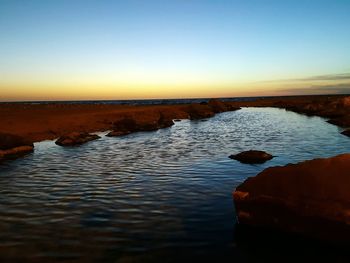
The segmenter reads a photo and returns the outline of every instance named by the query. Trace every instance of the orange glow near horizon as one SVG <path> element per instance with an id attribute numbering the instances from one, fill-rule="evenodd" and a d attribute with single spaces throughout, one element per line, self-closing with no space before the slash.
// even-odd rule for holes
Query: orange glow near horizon
<path id="1" fill-rule="evenodd" d="M 170 1 L 161 4 L 157 1 L 108 1 L 78 1 L 62 1 L 13 1 L 0 1 L 0 101 L 47 100 L 108 100 L 131 99 L 229 97 L 350 93 L 350 54 L 348 45 L 350 38 L 347 33 L 350 20 L 348 3 L 336 1 L 314 5 L 292 1 L 276 1 L 268 4 L 255 0 L 254 4 L 243 1 Z"/>
<path id="2" fill-rule="evenodd" d="M 336 82 L 326 83 L 322 82 L 314 82 L 308 85 L 303 82 L 273 83 L 242 83 L 234 85 L 224 84 L 196 84 L 187 85 L 181 84 L 174 85 L 168 84 L 162 84 L 146 85 L 136 84 L 132 85 L 122 84 L 117 85 L 99 84 L 61 84 L 57 85 L 51 84 L 37 84 L 33 87 L 16 85 L 1 86 L 0 101 L 38 101 L 42 100 L 46 101 L 83 100 L 119 100 L 142 99 L 170 99 L 193 98 L 215 98 L 238 97 L 273 96 L 294 95 L 327 94 L 336 94 L 331 90 L 323 89 L 319 90 L 312 87 L 326 87 L 329 85 L 342 85 L 342 83 Z"/>

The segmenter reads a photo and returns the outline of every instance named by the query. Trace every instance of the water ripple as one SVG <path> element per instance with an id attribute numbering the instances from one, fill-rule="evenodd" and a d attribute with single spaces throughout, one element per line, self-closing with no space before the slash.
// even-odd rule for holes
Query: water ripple
<path id="1" fill-rule="evenodd" d="M 90 261 L 101 259 L 112 261 L 154 251 L 174 251 L 188 249 L 194 254 L 213 251 L 219 247 L 234 251 L 233 231 L 235 218 L 231 192 L 242 181 L 267 167 L 319 157 L 326 157 L 350 151 L 350 140 L 339 134 L 339 129 L 320 118 L 303 116 L 282 110 L 267 108 L 247 108 L 239 111 L 219 114 L 205 122 L 184 120 L 176 123 L 173 127 L 153 132 L 141 132 L 117 138 L 105 137 L 78 147 L 68 148 L 57 147 L 52 141 L 37 143 L 35 153 L 14 161 L 3 163 L 0 168 L 0 258 L 7 259 L 21 255 L 29 259 L 48 260 Z M 261 165 L 245 165 L 226 158 L 230 154 L 254 148 L 267 151 L 278 157 L 269 162 Z M 162 252 L 153 256 L 154 261 L 162 261 Z"/>

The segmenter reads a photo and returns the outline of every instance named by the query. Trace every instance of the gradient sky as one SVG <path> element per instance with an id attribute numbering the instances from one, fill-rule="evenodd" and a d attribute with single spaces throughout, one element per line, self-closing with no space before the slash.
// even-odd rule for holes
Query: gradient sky
<path id="1" fill-rule="evenodd" d="M 223 97 L 242 96 L 341 93 L 350 93 L 350 0 L 321 0 L 279 1 L 177 0 L 139 0 L 107 1 L 51 0 L 32 1 L 0 0 L 0 100 L 116 99 L 143 98 Z"/>

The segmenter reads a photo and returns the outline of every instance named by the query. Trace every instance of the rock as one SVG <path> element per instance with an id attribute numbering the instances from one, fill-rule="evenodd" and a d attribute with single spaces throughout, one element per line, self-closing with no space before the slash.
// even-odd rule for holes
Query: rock
<path id="1" fill-rule="evenodd" d="M 348 130 L 344 130 L 341 134 L 342 134 L 346 136 L 350 137 L 350 129 L 346 129 Z"/>
<path id="2" fill-rule="evenodd" d="M 124 118 L 115 122 L 113 126 L 114 129 L 118 131 L 126 132 L 130 133 L 137 130 L 138 126 L 136 122 L 133 118 L 127 117 L 125 118 Z"/>
<path id="3" fill-rule="evenodd" d="M 73 132 L 66 135 L 62 136 L 55 142 L 57 145 L 64 146 L 74 146 L 83 144 L 90 141 L 95 140 L 100 138 L 100 136 L 83 132 Z"/>
<path id="4" fill-rule="evenodd" d="M 350 117 L 349 115 L 345 115 L 340 117 L 334 118 L 333 118 L 327 121 L 329 123 L 342 127 L 350 127 Z"/>
<path id="5" fill-rule="evenodd" d="M 212 108 L 207 105 L 195 104 L 190 104 L 187 109 L 187 113 L 189 114 L 189 118 L 192 120 L 196 120 L 200 119 L 207 118 L 214 116 L 215 114 L 212 109 Z"/>
<path id="6" fill-rule="evenodd" d="M 281 167 L 276 167 L 268 168 L 254 177 L 248 178 L 245 182 L 238 186 L 233 194 L 237 217 L 240 224 L 278 230 L 320 239 L 338 242 L 350 242 L 350 193 L 349 189 L 350 185 L 350 154 L 343 154 L 335 157 L 323 159 L 317 159 L 296 164 L 291 164 Z"/>
<path id="7" fill-rule="evenodd" d="M 22 137 L 16 135 L 5 133 L 0 133 L 0 161 L 6 159 L 10 159 L 19 157 L 31 152 L 33 152 L 34 148 L 34 147 L 33 143 L 27 140 Z"/>
<path id="8" fill-rule="evenodd" d="M 119 121 L 114 123 L 114 130 L 106 135 L 106 136 L 111 137 L 121 136 L 129 134 L 134 132 L 147 131 L 154 131 L 160 129 L 169 127 L 173 125 L 174 125 L 174 123 L 172 119 L 168 118 L 161 113 L 158 120 L 152 120 L 144 122 L 136 122 L 134 119 L 130 118 L 125 118 Z"/>
<path id="9" fill-rule="evenodd" d="M 180 122 L 182 120 L 180 119 L 175 119 L 172 121 L 176 122 Z"/>
<path id="10" fill-rule="evenodd" d="M 236 107 L 232 105 L 228 102 L 226 103 L 227 111 L 234 111 L 242 109 L 240 107 Z"/>
<path id="11" fill-rule="evenodd" d="M 214 112 L 215 113 L 219 113 L 223 112 L 228 111 L 228 109 L 227 105 L 223 102 L 217 99 L 210 99 L 208 103 L 208 104 L 212 109 Z"/>
<path id="12" fill-rule="evenodd" d="M 160 117 L 158 121 L 158 128 L 160 129 L 170 127 L 173 125 L 174 125 L 174 123 L 172 119 L 165 116 L 164 114 L 160 113 Z"/>
<path id="13" fill-rule="evenodd" d="M 238 154 L 233 155 L 229 156 L 229 158 L 234 159 L 240 162 L 250 164 L 258 164 L 263 163 L 273 158 L 274 157 L 270 154 L 263 151 L 251 150 L 247 151 L 245 151 Z"/>
<path id="14" fill-rule="evenodd" d="M 105 135 L 108 137 L 114 137 L 123 136 L 127 135 L 131 133 L 130 131 L 120 131 L 114 130 Z"/>

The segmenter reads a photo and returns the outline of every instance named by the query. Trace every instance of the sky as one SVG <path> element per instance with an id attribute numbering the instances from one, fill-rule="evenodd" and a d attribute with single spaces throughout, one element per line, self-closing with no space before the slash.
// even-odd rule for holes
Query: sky
<path id="1" fill-rule="evenodd" d="M 283 0 L 247 0 L 243 1 L 229 0 L 114 0 L 49 0 L 0 0 L 0 101 L 37 100 L 140 99 L 159 98 L 187 98 L 319 94 L 333 94 L 350 93 L 350 0 Z"/>

